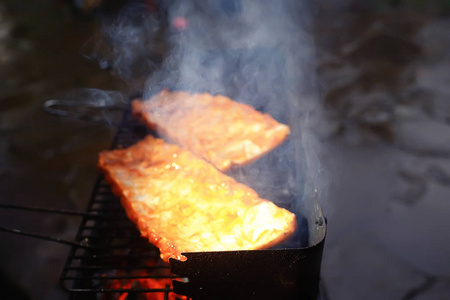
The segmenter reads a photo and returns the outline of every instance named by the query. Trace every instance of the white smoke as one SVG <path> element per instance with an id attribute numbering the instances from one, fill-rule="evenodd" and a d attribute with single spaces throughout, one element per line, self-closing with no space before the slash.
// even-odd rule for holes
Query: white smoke
<path id="1" fill-rule="evenodd" d="M 320 116 L 315 78 L 314 42 L 308 30 L 312 20 L 312 10 L 304 1 L 284 0 L 277 1 L 198 0 L 194 1 L 175 1 L 165 7 L 162 14 L 167 22 L 159 20 L 147 12 L 139 5 L 126 8 L 104 30 L 112 51 L 109 57 L 109 65 L 126 79 L 138 76 L 146 76 L 151 73 L 142 89 L 146 99 L 163 88 L 225 95 L 237 101 L 246 103 L 263 112 L 268 113 L 281 122 L 289 125 L 292 133 L 288 141 L 271 153 L 251 165 L 229 172 L 238 180 L 251 186 L 263 197 L 304 216 L 310 226 L 309 245 L 316 242 L 313 224 L 322 217 L 315 193 L 320 190 L 319 197 L 326 197 L 326 180 L 317 155 L 320 144 L 309 126 Z M 162 32 L 168 45 L 161 65 L 155 64 L 147 54 L 155 49 L 156 36 Z"/>

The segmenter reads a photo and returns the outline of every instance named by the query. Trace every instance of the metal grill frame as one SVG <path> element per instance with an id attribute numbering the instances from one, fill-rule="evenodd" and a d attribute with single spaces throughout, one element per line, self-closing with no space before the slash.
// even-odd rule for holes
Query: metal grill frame
<path id="1" fill-rule="evenodd" d="M 236 282 L 229 279 L 215 278 L 217 271 L 212 274 L 207 272 L 208 266 L 217 264 L 216 259 L 200 259 L 200 263 L 194 263 L 195 271 L 183 272 L 191 264 L 176 264 L 171 261 L 172 273 L 168 264 L 160 259 L 158 249 L 141 236 L 134 223 L 128 219 L 119 198 L 115 196 L 103 176 L 99 176 L 94 188 L 86 211 L 87 215 L 83 217 L 75 239 L 80 244 L 72 247 L 60 278 L 60 285 L 72 294 L 70 299 L 114 299 L 121 293 L 128 293 L 135 296 L 140 293 L 159 293 L 164 295 L 164 299 L 173 299 L 178 297 L 171 285 L 161 289 L 148 289 L 133 285 L 131 288 L 111 288 L 112 280 L 123 282 L 143 278 L 175 279 L 177 292 L 197 299 L 210 299 L 212 295 L 225 297 L 217 299 L 230 299 L 227 295 L 232 295 L 231 299 L 250 299 L 257 294 L 241 294 L 236 287 Z M 302 299 L 317 299 L 322 254 L 326 232 L 326 223 L 319 212 L 314 224 L 303 224 L 306 229 L 310 226 L 317 227 L 315 235 L 316 244 L 310 245 L 305 248 L 287 249 L 278 251 L 294 254 L 289 263 L 295 265 L 294 273 L 288 274 L 289 280 L 294 279 L 296 288 L 283 291 L 276 287 L 272 289 L 261 289 L 260 285 L 266 281 L 271 283 L 271 277 L 265 275 L 273 273 L 273 269 L 281 267 L 265 263 L 263 269 L 251 267 L 251 279 L 261 275 L 266 278 L 256 283 L 255 289 L 261 290 L 257 299 L 272 299 L 280 296 L 285 299 L 296 299 L 299 294 Z M 129 108 L 124 111 L 123 117 L 112 144 L 112 149 L 125 148 L 134 144 L 149 134 L 159 136 L 133 117 Z M 194 256 L 215 255 L 211 252 L 189 253 Z M 267 262 L 262 250 L 255 250 L 260 252 L 257 256 L 262 255 L 263 261 Z M 249 289 L 253 293 L 253 286 L 244 285 L 243 290 Z M 148 271 L 147 275 L 135 275 L 142 270 Z M 156 263 L 152 266 L 145 266 L 146 260 Z M 222 271 L 226 272 L 230 266 L 225 266 Z M 185 296 L 178 296 L 188 300 L 193 299 Z M 218 285 L 216 279 L 223 280 Z M 98 294 L 103 294 L 102 298 L 97 298 Z M 250 258 L 256 258 L 251 253 Z M 109 261 L 116 262 L 112 265 Z"/>
<path id="2" fill-rule="evenodd" d="M 171 285 L 164 288 L 144 288 L 134 285 L 130 288 L 118 288 L 112 287 L 113 282 L 125 283 L 137 279 L 144 278 L 167 279 L 171 280 L 180 277 L 170 273 L 169 265 L 160 259 L 158 249 L 141 236 L 134 223 L 128 219 L 118 197 L 114 195 L 110 187 L 105 180 L 103 176 L 99 176 L 95 185 L 88 204 L 86 212 L 97 214 L 84 216 L 79 227 L 75 240 L 86 247 L 72 246 L 60 277 L 60 284 L 62 288 L 71 293 L 71 299 L 98 299 L 96 295 L 100 293 L 105 294 L 105 299 L 115 298 L 121 293 L 135 294 L 140 293 L 164 293 L 164 299 L 169 299 L 173 291 Z M 132 117 L 130 110 L 126 110 L 112 145 L 113 149 L 127 147 L 135 143 L 146 135 L 150 133 L 148 129 Z M 145 271 L 145 276 L 139 273 Z M 152 265 L 146 264 L 152 261 Z"/>

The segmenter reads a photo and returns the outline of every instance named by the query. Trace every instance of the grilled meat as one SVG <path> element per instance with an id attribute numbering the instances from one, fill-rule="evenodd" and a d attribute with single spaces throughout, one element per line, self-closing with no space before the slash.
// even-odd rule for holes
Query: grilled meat
<path id="1" fill-rule="evenodd" d="M 256 159 L 269 152 L 283 142 L 290 133 L 289 127 L 278 122 L 269 115 L 261 113 L 246 104 L 239 103 L 221 95 L 213 96 L 209 94 L 191 94 L 187 92 L 172 92 L 164 90 L 146 101 L 136 100 L 132 102 L 133 113 L 145 121 L 149 127 L 213 164 L 218 169 L 224 171 L 235 165 L 244 165 Z"/>
<path id="2" fill-rule="evenodd" d="M 136 223 L 141 234 L 160 249 L 162 258 L 167 261 L 171 257 L 182 259 L 181 252 L 261 249 L 275 245 L 292 234 L 296 228 L 296 215 L 286 210 L 278 207 L 270 201 L 259 198 L 256 192 L 247 186 L 222 173 L 208 163 L 182 148 L 151 136 L 147 137 L 130 148 L 100 152 L 99 166 L 104 172 L 115 193 L 119 196 L 129 218 Z"/>

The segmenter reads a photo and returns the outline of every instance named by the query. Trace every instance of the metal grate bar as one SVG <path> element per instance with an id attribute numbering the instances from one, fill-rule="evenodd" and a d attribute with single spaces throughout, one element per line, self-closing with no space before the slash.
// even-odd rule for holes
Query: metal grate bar
<path id="1" fill-rule="evenodd" d="M 160 259 L 159 250 L 142 237 L 134 224 L 128 219 L 119 199 L 114 195 L 104 178 L 100 176 L 96 182 L 87 209 L 87 214 L 95 214 L 103 218 L 92 218 L 88 215 L 84 216 L 82 220 L 75 240 L 97 248 L 88 250 L 77 247 L 72 247 L 60 278 L 61 286 L 72 293 L 73 299 L 77 294 L 84 295 L 88 293 L 164 293 L 165 299 L 172 299 L 173 288 L 168 284 L 164 289 L 157 285 L 153 288 L 142 288 L 134 286 L 127 288 L 123 288 L 132 281 L 143 280 L 161 280 L 169 282 L 180 277 L 170 273 L 169 266 Z M 113 142 L 113 148 L 130 146 L 142 138 L 148 131 L 131 117 L 130 111 L 125 111 L 122 124 L 119 128 Z"/>
<path id="2" fill-rule="evenodd" d="M 91 210 L 90 212 L 81 212 L 63 209 L 47 208 L 38 207 L 32 206 L 28 206 L 9 204 L 0 204 L 0 208 L 13 209 L 23 211 L 28 211 L 43 212 L 60 214 L 64 214 L 78 216 L 83 216 L 91 218 L 98 218 L 98 217 L 102 218 L 104 216 L 98 215 L 97 215 L 95 210 Z"/>
<path id="3" fill-rule="evenodd" d="M 163 292 L 167 293 L 171 293 L 174 291 L 170 288 L 158 289 L 141 289 L 137 288 L 131 289 L 124 289 L 120 288 L 116 289 L 111 289 L 99 288 L 94 292 L 99 293 L 116 293 L 121 292 L 121 293 L 125 292 L 130 293 L 159 293 Z M 73 289 L 72 292 L 91 292 L 91 290 L 89 289 Z"/>
<path id="4" fill-rule="evenodd" d="M 128 266 L 108 265 L 93 265 L 95 266 L 89 265 L 91 266 L 72 267 L 68 267 L 67 270 L 152 270 L 167 269 L 167 266 L 151 267 L 153 266 L 142 266 L 138 267 L 132 266 Z"/>
<path id="5" fill-rule="evenodd" d="M 14 234 L 20 235 L 37 238 L 40 239 L 59 243 L 69 245 L 74 247 L 87 248 L 93 248 L 93 246 L 89 245 L 85 245 L 80 243 L 74 242 L 69 241 L 57 238 L 49 237 L 48 236 L 39 234 L 31 233 L 24 231 L 16 229 L 8 228 L 4 227 L 0 227 L 0 231 L 8 232 Z"/>
<path id="6" fill-rule="evenodd" d="M 148 279 L 146 278 L 156 279 L 161 278 L 161 276 L 155 275 L 135 275 L 131 276 L 105 276 L 101 278 L 104 279 Z M 174 275 L 166 275 L 165 278 L 178 279 L 181 277 Z M 76 280 L 80 278 L 72 276 L 68 276 L 64 278 L 68 280 Z M 82 279 L 98 279 L 98 277 L 94 276 L 87 276 Z"/>
<path id="7" fill-rule="evenodd" d="M 153 254 L 143 255 L 145 254 L 127 254 L 127 257 L 130 258 L 139 258 L 144 260 L 146 259 L 150 259 L 155 257 L 155 255 Z M 118 259 L 123 258 L 123 255 L 107 255 L 97 254 L 96 256 L 97 258 L 108 259 Z M 71 256 L 70 259 L 77 260 L 85 260 L 90 258 L 86 258 L 88 257 L 77 255 L 73 255 L 75 256 Z"/>

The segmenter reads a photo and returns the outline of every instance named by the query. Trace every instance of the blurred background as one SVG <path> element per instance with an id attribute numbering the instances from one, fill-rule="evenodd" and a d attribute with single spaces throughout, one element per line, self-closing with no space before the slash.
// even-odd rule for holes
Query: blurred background
<path id="1" fill-rule="evenodd" d="M 322 265 L 321 299 L 447 299 L 450 295 L 450 217 L 450 71 L 450 1 L 394 0 L 347 0 L 343 1 L 321 0 L 311 5 L 311 21 L 305 30 L 311 35 L 314 45 L 317 102 L 322 116 L 312 126 L 321 146 L 318 153 L 323 181 L 321 201 L 328 223 L 328 232 Z M 171 1 L 29 0 L 1 0 L 0 6 L 0 203 L 84 210 L 98 174 L 96 164 L 98 152 L 109 147 L 115 132 L 115 126 L 48 115 L 42 105 L 49 99 L 78 99 L 99 103 L 123 103 L 132 95 L 142 90 L 145 79 L 138 74 L 154 72 L 167 55 L 165 33 L 169 25 L 181 30 L 187 25 L 181 18 L 170 25 L 165 10 Z M 0 232 L 0 299 L 64 299 L 69 297 L 59 286 L 58 280 L 69 250 L 68 246 Z M 100 42 L 106 38 L 100 24 L 112 22 L 120 11 L 131 2 L 141 5 L 158 29 L 153 31 L 146 64 L 138 64 L 139 72 L 131 73 L 115 68 L 110 51 Z M 75 235 L 81 218 L 39 213 L 0 209 L 0 227 L 16 228 L 71 240 Z M 104 118 L 110 122 L 119 119 L 113 115 Z"/>

